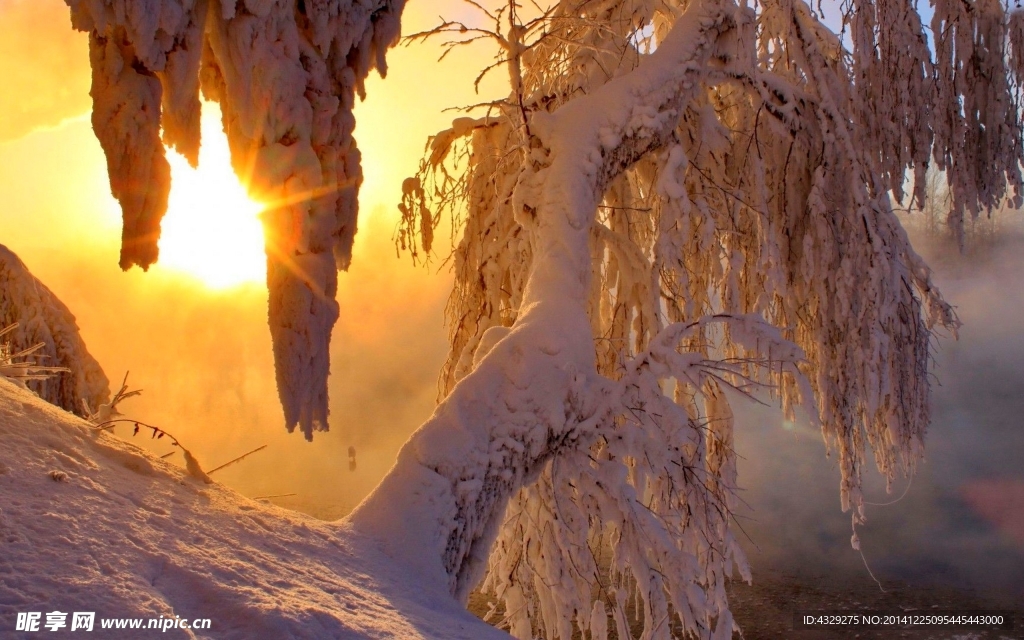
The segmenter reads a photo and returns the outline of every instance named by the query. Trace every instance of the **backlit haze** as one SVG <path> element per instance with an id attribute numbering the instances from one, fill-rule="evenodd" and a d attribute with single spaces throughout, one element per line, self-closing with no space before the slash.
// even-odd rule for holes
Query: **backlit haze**
<path id="1" fill-rule="evenodd" d="M 227 141 L 220 128 L 220 110 L 216 103 L 208 103 L 204 109 L 202 124 L 204 135 L 198 167 L 192 168 L 183 156 L 172 151 L 168 155 L 174 187 L 169 197 L 167 214 L 163 222 L 159 244 L 161 265 L 171 270 L 194 276 L 209 287 L 219 289 L 249 283 L 262 283 L 266 272 L 262 230 L 259 218 L 263 205 L 251 199 L 231 168 Z"/>
<path id="2" fill-rule="evenodd" d="M 297 493 L 274 502 L 334 518 L 348 511 L 378 483 L 407 437 L 432 411 L 436 396 L 436 376 L 446 353 L 443 310 L 452 278 L 440 265 L 448 249 L 439 241 L 438 259 L 426 268 L 412 266 L 408 256 L 397 257 L 393 241 L 402 180 L 416 171 L 427 136 L 448 126 L 456 114 L 443 109 L 481 101 L 471 87 L 485 49 L 458 51 L 438 65 L 438 46 L 399 47 L 390 51 L 387 82 L 372 74 L 367 83 L 367 100 L 357 106 L 357 139 L 364 159 L 359 225 L 351 270 L 341 275 L 338 296 L 342 315 L 333 332 L 330 432 L 317 434 L 312 444 L 286 433 L 276 391 L 267 318 L 262 229 L 257 221 L 261 205 L 249 199 L 230 167 L 217 104 L 203 104 L 203 144 L 197 170 L 171 151 L 172 189 L 160 244 L 160 261 L 147 272 L 119 270 L 120 210 L 110 194 L 103 153 L 91 130 L 87 36 L 71 29 L 68 9 L 61 0 L 0 0 L 0 32 L 11 35 L 0 46 L 0 70 L 6 82 L 0 101 L 0 242 L 14 251 L 74 312 L 87 344 L 116 388 L 127 370 L 129 385 L 145 392 L 122 405 L 125 415 L 167 428 L 209 469 L 265 443 L 269 448 L 214 476 L 249 496 Z M 405 13 L 405 33 L 432 27 L 443 5 L 413 2 Z M 134 440 L 162 454 L 172 449 L 160 441 L 144 442 L 141 435 Z M 356 447 L 356 471 L 348 471 L 348 446 Z M 445 16 L 463 16 L 465 9 L 454 1 Z M 498 95 L 501 77 L 494 73 L 489 95 Z"/>
<path id="3" fill-rule="evenodd" d="M 0 237 L 74 312 L 88 347 L 116 387 L 129 370 L 129 385 L 145 392 L 122 405 L 125 415 L 165 428 L 190 449 L 208 470 L 264 443 L 267 449 L 214 475 L 216 479 L 251 497 L 292 494 L 272 501 L 330 519 L 344 515 L 374 487 L 393 462 L 397 449 L 434 408 L 437 373 L 446 353 L 443 309 L 452 277 L 441 265 L 446 246 L 428 268 L 413 267 L 407 256 L 396 257 L 393 240 L 402 180 L 415 171 L 427 136 L 449 125 L 455 114 L 442 109 L 500 96 L 500 72 L 475 96 L 471 82 L 492 52 L 485 47 L 459 49 L 439 64 L 436 45 L 401 47 L 390 51 L 388 80 L 372 75 L 355 116 L 365 178 L 352 269 L 339 277 L 341 318 L 333 331 L 330 432 L 316 434 L 312 444 L 285 432 L 275 387 L 266 305 L 259 203 L 252 202 L 231 172 L 216 105 L 204 105 L 203 144 L 198 171 L 172 153 L 173 186 L 157 264 L 148 272 L 119 270 L 120 210 L 110 195 L 103 154 L 91 130 L 87 36 L 73 31 L 62 0 L 0 0 L 0 78 Z M 966 322 L 963 342 L 939 344 L 934 426 L 928 444 L 930 456 L 903 503 L 869 510 L 869 522 L 859 533 L 880 579 L 1006 587 L 1024 598 L 1024 520 L 999 519 L 1007 500 L 1024 501 L 1024 433 L 1020 420 L 1024 390 L 1024 301 L 1013 266 L 1024 268 L 1024 243 L 1009 244 L 985 264 L 948 260 L 937 279 Z M 862 560 L 849 546 L 849 517 L 839 510 L 838 474 L 817 434 L 783 421 L 777 410 L 742 410 L 751 421 L 737 426 L 741 486 L 752 509 L 742 523 L 751 536 L 755 580 L 760 568 L 828 571 L 840 566 L 858 572 Z M 464 3 L 413 0 L 406 9 L 403 32 L 412 33 L 467 12 Z M 140 434 L 134 441 L 163 455 L 173 448 Z M 874 502 L 889 500 L 877 485 L 869 485 Z M 356 470 L 348 470 L 348 446 L 356 448 Z M 928 251 L 941 258 L 949 249 Z M 116 433 L 131 439 L 128 427 Z"/>

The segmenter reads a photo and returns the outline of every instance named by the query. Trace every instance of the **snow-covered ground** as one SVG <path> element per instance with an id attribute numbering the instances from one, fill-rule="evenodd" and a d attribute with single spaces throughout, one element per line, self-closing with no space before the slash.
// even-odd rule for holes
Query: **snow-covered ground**
<path id="1" fill-rule="evenodd" d="M 476 619 L 446 594 L 437 594 L 417 583 L 371 541 L 353 531 L 345 521 L 330 523 L 248 499 L 219 484 L 206 484 L 189 476 L 181 466 L 154 457 L 129 442 L 92 428 L 89 424 L 0 378 L 0 638 L 50 636 L 42 624 L 39 633 L 16 632 L 18 613 L 40 612 L 43 625 L 49 612 L 96 612 L 93 637 L 246 638 L 509 638 L 506 634 Z M 101 619 L 124 618 L 211 619 L 209 631 L 166 630 L 101 631 Z M 70 634 L 71 615 L 60 634 Z"/>

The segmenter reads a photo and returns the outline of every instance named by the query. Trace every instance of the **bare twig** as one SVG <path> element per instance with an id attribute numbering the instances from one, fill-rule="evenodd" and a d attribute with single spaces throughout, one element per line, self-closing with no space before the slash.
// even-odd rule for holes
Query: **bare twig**
<path id="1" fill-rule="evenodd" d="M 182 445 L 172 434 L 161 428 L 136 420 L 125 418 L 115 418 L 95 425 L 90 425 L 96 432 L 110 430 L 119 423 L 124 422 L 132 423 L 134 427 L 133 436 L 138 434 L 141 428 L 146 428 L 152 431 L 152 439 L 162 439 L 165 435 L 169 438 L 173 446 L 180 448 L 185 459 L 187 472 L 190 476 L 207 484 L 213 483 L 208 474 L 204 472 L 196 459 L 189 450 Z"/>
<path id="2" fill-rule="evenodd" d="M 231 460 L 207 472 L 208 474 L 212 474 L 222 469 L 238 462 L 255 453 L 265 449 L 268 445 L 265 444 Z"/>

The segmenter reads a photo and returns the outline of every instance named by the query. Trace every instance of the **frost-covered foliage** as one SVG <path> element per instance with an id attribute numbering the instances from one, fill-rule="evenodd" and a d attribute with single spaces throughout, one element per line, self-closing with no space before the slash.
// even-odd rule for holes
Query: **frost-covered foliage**
<path id="1" fill-rule="evenodd" d="M 161 218 L 166 210 L 170 177 L 163 144 L 171 145 L 195 164 L 199 147 L 199 92 L 220 103 L 235 169 L 258 199 L 268 204 L 265 220 L 268 259 L 269 315 L 279 390 L 289 430 L 299 425 L 307 438 L 327 427 L 327 387 L 330 334 L 340 312 L 335 299 L 338 269 L 348 268 L 356 226 L 357 192 L 362 179 L 359 153 L 352 135 L 355 123 L 352 111 L 356 92 L 362 93 L 363 80 L 373 68 L 386 73 L 385 50 L 397 39 L 404 0 L 67 0 L 75 28 L 89 32 L 92 69 L 93 126 L 106 154 L 112 192 L 121 203 L 124 220 L 120 265 L 125 269 L 137 264 L 144 269 L 156 261 Z"/>
<path id="2" fill-rule="evenodd" d="M 95 407 L 109 398 L 108 380 L 97 362 L 87 350 L 73 316 L 66 306 L 41 282 L 30 273 L 24 263 L 10 250 L 0 244 L 0 374 L 28 387 L 43 399 L 68 411 L 85 416 L 83 401 Z"/>
<path id="3" fill-rule="evenodd" d="M 441 378 L 446 401 L 408 447 L 395 470 L 422 465 L 453 519 L 442 555 L 455 594 L 465 594 L 489 556 L 486 586 L 503 600 L 506 622 L 517 637 L 569 638 L 575 629 L 603 639 L 610 625 L 625 638 L 627 613 L 643 621 L 642 638 L 690 633 L 727 638 L 733 629 L 721 582 L 732 566 L 744 564 L 730 532 L 730 507 L 737 480 L 727 388 L 764 384 L 790 414 L 802 402 L 817 421 L 842 470 L 841 497 L 855 524 L 864 520 L 860 478 L 869 452 L 886 479 L 913 472 L 929 420 L 928 349 L 936 328 L 955 332 L 959 321 L 931 282 L 929 269 L 914 252 L 892 208 L 911 183 L 919 207 L 928 166 L 941 168 L 949 184 L 952 229 L 962 234 L 964 216 L 1020 198 L 1021 122 L 1018 110 L 1024 19 L 993 1 L 936 0 L 932 48 L 914 4 L 908 0 L 856 0 L 843 6 L 847 43 L 823 24 L 818 10 L 799 0 L 760 0 L 752 5 L 723 0 L 563 0 L 532 20 L 521 19 L 514 4 L 496 3 L 481 27 L 447 22 L 432 33 L 495 40 L 513 92 L 477 118 L 460 118 L 430 141 L 419 173 L 404 184 L 402 243 L 415 254 L 429 249 L 438 220 L 448 214 L 459 237 L 452 259 L 457 282 L 449 305 L 452 349 Z M 457 460 L 441 452 L 430 432 L 451 430 L 489 454 L 477 459 L 460 447 Z M 518 372 L 524 365 L 555 368 L 525 385 Z M 537 339 L 530 328 L 544 317 L 552 337 Z M 529 390 L 543 379 L 546 410 Z M 482 392 L 503 399 L 481 407 Z M 501 495 L 515 491 L 506 512 Z"/>

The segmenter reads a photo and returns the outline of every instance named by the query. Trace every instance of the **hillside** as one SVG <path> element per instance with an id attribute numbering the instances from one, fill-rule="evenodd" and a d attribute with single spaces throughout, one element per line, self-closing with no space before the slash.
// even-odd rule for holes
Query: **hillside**
<path id="1" fill-rule="evenodd" d="M 205 484 L 188 476 L 182 467 L 154 457 L 121 438 L 93 430 L 87 423 L 0 378 L 0 636 L 13 638 L 18 613 L 41 612 L 44 625 L 49 612 L 95 611 L 97 637 L 145 637 L 159 632 L 101 631 L 103 618 L 210 618 L 210 631 L 168 629 L 161 638 L 504 638 L 508 636 L 473 617 L 454 601 L 416 583 L 368 540 L 354 533 L 344 521 L 329 523 L 248 499 L 219 484 Z"/>

